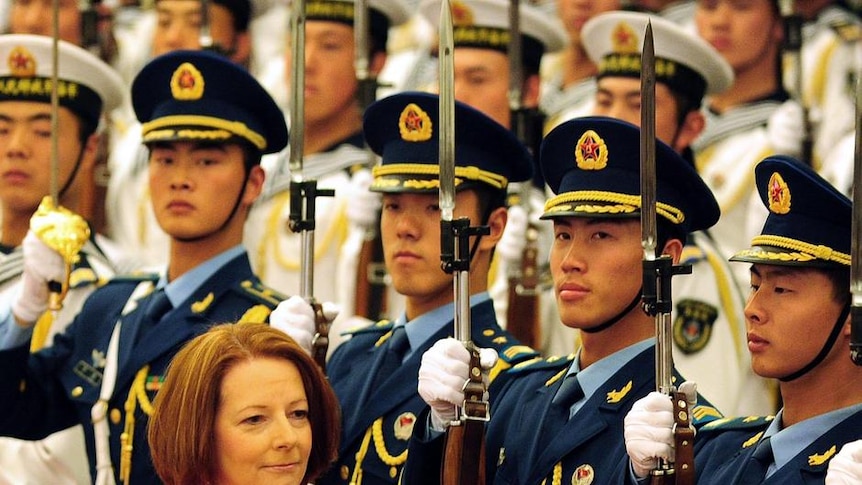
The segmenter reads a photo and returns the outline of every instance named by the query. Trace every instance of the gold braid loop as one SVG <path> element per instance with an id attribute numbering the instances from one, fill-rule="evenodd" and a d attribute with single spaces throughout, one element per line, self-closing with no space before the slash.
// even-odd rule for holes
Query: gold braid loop
<path id="1" fill-rule="evenodd" d="M 809 261 L 813 259 L 818 259 L 834 262 L 845 265 L 850 265 L 850 255 L 832 249 L 826 246 L 812 244 L 786 237 L 770 235 L 762 235 L 752 238 L 752 246 L 771 246 L 800 252 L 798 253 L 785 253 L 784 255 L 766 256 L 762 254 L 756 249 L 745 251 L 745 253 L 752 254 L 771 259 L 778 259 L 790 261 Z"/>
<path id="2" fill-rule="evenodd" d="M 578 206 L 586 212 L 609 212 L 613 213 L 632 212 L 640 208 L 641 199 L 640 195 L 632 195 L 603 191 L 576 191 L 563 193 L 548 200 L 543 208 L 545 212 L 559 211 L 558 205 L 582 202 L 604 202 L 618 205 L 614 206 L 608 206 L 586 205 Z M 664 217 L 674 224 L 681 224 L 685 219 L 685 215 L 681 210 L 666 203 L 656 202 L 656 209 L 658 214 Z"/>

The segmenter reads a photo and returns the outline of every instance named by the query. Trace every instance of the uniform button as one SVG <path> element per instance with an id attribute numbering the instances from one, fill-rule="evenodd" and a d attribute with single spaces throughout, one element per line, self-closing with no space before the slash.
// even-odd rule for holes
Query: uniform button
<path id="1" fill-rule="evenodd" d="M 80 397 L 83 393 L 83 389 L 81 386 L 77 386 L 71 390 L 71 396 L 77 398 L 75 397 Z"/>
<path id="2" fill-rule="evenodd" d="M 110 411 L 110 419 L 112 423 L 116 425 L 120 423 L 122 417 L 120 409 L 114 408 Z"/>
<path id="3" fill-rule="evenodd" d="M 342 481 L 343 480 L 347 480 L 349 475 L 349 469 L 346 465 L 342 465 L 340 469 L 340 473 Z"/>

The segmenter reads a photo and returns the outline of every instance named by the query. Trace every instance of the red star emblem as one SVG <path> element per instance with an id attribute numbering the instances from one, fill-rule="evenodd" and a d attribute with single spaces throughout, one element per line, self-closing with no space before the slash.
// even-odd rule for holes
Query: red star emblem
<path id="1" fill-rule="evenodd" d="M 179 84 L 181 88 L 186 89 L 192 89 L 195 85 L 195 80 L 193 74 L 187 70 L 184 70 L 181 74 L 179 78 Z"/>
<path id="2" fill-rule="evenodd" d="M 770 191 L 770 200 L 775 203 L 779 203 L 781 199 L 782 189 L 780 184 L 774 179 L 771 184 Z"/>
<path id="3" fill-rule="evenodd" d="M 582 143 L 580 147 L 582 155 L 584 159 L 594 160 L 598 158 L 599 145 L 593 137 L 591 136 Z"/>
<path id="4" fill-rule="evenodd" d="M 422 119 L 415 111 L 411 110 L 412 111 L 408 112 L 405 118 L 405 126 L 411 131 L 420 131 L 422 128 Z"/>
<path id="5" fill-rule="evenodd" d="M 616 43 L 619 45 L 628 45 L 631 41 L 631 35 L 627 30 L 622 28 L 617 28 L 614 34 L 616 38 Z"/>
<path id="6" fill-rule="evenodd" d="M 10 62 L 14 68 L 19 69 L 24 69 L 28 67 L 28 63 L 29 61 L 28 57 L 19 52 L 12 55 L 10 59 Z"/>

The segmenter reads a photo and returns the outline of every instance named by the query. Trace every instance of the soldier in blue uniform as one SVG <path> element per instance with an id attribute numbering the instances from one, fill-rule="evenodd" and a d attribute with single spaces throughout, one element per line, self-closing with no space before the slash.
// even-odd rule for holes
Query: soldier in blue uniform
<path id="1" fill-rule="evenodd" d="M 440 130 L 437 95 L 407 92 L 385 98 L 368 107 L 364 122 L 365 137 L 373 151 L 382 157 L 382 163 L 374 168 L 371 190 L 383 193 L 383 206 L 380 226 L 385 263 L 395 289 L 405 297 L 405 312 L 394 321 L 383 321 L 348 333 L 350 338 L 337 348 L 327 364 L 327 374 L 342 407 L 342 434 L 337 465 L 316 484 L 354 483 L 366 485 L 398 483 L 401 469 L 406 460 L 408 443 L 417 416 L 426 405 L 417 393 L 417 373 L 423 353 L 437 341 L 453 334 L 453 279 L 440 268 L 440 234 L 438 144 Z M 473 253 L 470 274 L 472 333 L 479 346 L 494 348 L 502 357 L 491 371 L 492 378 L 521 361 L 536 357 L 538 353 L 523 345 L 497 325 L 491 300 L 486 291 L 491 254 L 506 224 L 505 200 L 507 183 L 528 180 L 533 169 L 526 149 L 508 130 L 481 113 L 458 102 L 455 109 L 456 217 L 470 217 L 472 226 L 480 224 L 490 227 L 490 234 L 471 241 Z M 384 360 L 387 353 L 397 349 L 395 370 L 389 370 Z"/>
<path id="2" fill-rule="evenodd" d="M 862 438 L 862 390 L 858 385 L 862 372 L 847 356 L 850 340 L 849 310 L 850 306 L 849 277 L 851 234 L 851 202 L 806 165 L 786 156 L 765 158 L 757 166 L 755 175 L 761 201 L 770 211 L 761 233 L 752 240 L 752 247 L 733 256 L 730 260 L 751 263 L 751 290 L 745 312 L 753 370 L 760 375 L 778 380 L 783 406 L 775 416 L 753 416 L 714 421 L 701 428 L 695 440 L 696 468 L 699 484 L 745 484 L 754 483 L 807 484 L 824 483 L 828 463 L 844 443 Z M 656 456 L 667 457 L 671 447 L 654 436 L 661 436 L 660 413 L 669 411 L 666 398 L 650 395 L 635 407 L 646 411 L 626 420 L 625 436 L 635 475 L 642 476 Z M 649 453 L 648 448 L 665 451 Z"/>
<path id="3" fill-rule="evenodd" d="M 517 366 L 507 374 L 500 390 L 491 389 L 491 419 L 486 428 L 486 483 L 608 483 L 626 458 L 622 437 L 623 418 L 634 402 L 656 388 L 654 320 L 640 309 L 643 253 L 641 245 L 639 175 L 639 128 L 611 118 L 591 117 L 567 121 L 549 133 L 543 142 L 539 163 L 555 196 L 546 202 L 543 218 L 553 220 L 555 237 L 550 257 L 559 315 L 563 325 L 581 332 L 579 352 L 564 358 L 539 359 Z M 658 250 L 678 261 L 687 233 L 712 226 L 720 215 L 715 200 L 692 166 L 668 146 L 657 140 Z M 403 483 L 422 483 L 439 470 L 440 429 L 432 425 L 458 402 L 437 396 L 452 395 L 467 379 L 466 371 L 456 379 L 434 379 L 457 366 L 457 359 L 443 353 L 443 344 L 426 352 L 420 372 L 420 393 L 430 406 L 431 426 L 416 428 Z M 716 410 L 700 402 L 692 414 L 702 423 L 719 415 Z"/>
<path id="4" fill-rule="evenodd" d="M 287 129 L 276 103 L 245 70 L 212 53 L 181 51 L 156 58 L 141 71 L 132 87 L 132 99 L 149 152 L 150 188 L 154 210 L 163 229 L 171 236 L 169 261 L 165 273 L 114 279 L 91 295 L 66 331 L 56 337 L 51 347 L 31 356 L 27 353 L 32 328 L 19 322 L 8 329 L 0 351 L 0 434 L 26 439 L 37 439 L 75 424 L 83 424 L 92 474 L 98 483 L 159 483 L 150 463 L 146 437 L 147 416 L 170 359 L 183 344 L 217 322 L 265 321 L 280 297 L 262 286 L 252 271 L 241 243 L 247 211 L 263 187 L 264 173 L 259 164 L 261 154 L 278 151 L 287 143 Z"/>

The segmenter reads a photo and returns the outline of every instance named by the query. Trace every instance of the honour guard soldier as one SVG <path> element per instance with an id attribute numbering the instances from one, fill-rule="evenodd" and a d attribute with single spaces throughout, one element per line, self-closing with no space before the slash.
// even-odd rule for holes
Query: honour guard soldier
<path id="1" fill-rule="evenodd" d="M 262 154 L 280 151 L 287 143 L 287 131 L 281 111 L 269 95 L 244 69 L 210 52 L 180 51 L 155 59 L 142 70 L 132 87 L 132 102 L 142 126 L 142 137 L 149 150 L 149 183 L 153 206 L 160 225 L 171 238 L 169 262 L 163 274 L 117 277 L 92 294 L 66 331 L 55 338 L 51 347 L 28 357 L 32 323 L 19 318 L 7 330 L 0 354 L 0 434 L 34 440 L 79 423 L 84 427 L 91 473 L 97 483 L 159 483 L 150 463 L 146 439 L 147 414 L 170 359 L 185 342 L 215 323 L 245 321 L 264 322 L 281 297 L 263 286 L 253 273 L 241 242 L 246 215 L 265 182 L 259 162 Z M 39 267 L 24 275 L 44 285 L 56 274 Z M 32 292 L 20 296 L 16 306 L 39 297 Z"/>
<path id="2" fill-rule="evenodd" d="M 328 276 L 316 280 L 312 293 L 317 300 L 338 303 L 341 318 L 336 319 L 330 332 L 330 351 L 342 341 L 341 332 L 358 324 L 354 319 L 355 284 L 358 268 L 357 255 L 367 227 L 377 225 L 381 195 L 368 191 L 371 177 L 368 167 L 376 162 L 375 157 L 366 147 L 362 131 L 362 103 L 355 65 L 354 2 L 345 0 L 308 0 L 306 4 L 305 44 L 304 63 L 296 68 L 304 69 L 306 89 L 298 91 L 304 102 L 303 137 L 303 176 L 317 181 L 319 188 L 335 189 L 334 197 L 318 197 L 315 208 L 315 244 L 313 258 L 315 272 Z M 301 235 L 289 229 L 291 173 L 289 163 L 290 152 L 286 150 L 264 159 L 263 165 L 269 171 L 264 192 L 251 211 L 245 239 L 256 272 L 267 285 L 291 294 L 299 293 L 301 277 Z M 367 48 L 370 76 L 375 79 L 387 59 L 386 48 L 390 27 L 401 24 L 409 18 L 407 6 L 400 0 L 370 0 L 369 5 L 369 36 Z M 286 49 L 283 83 L 291 81 L 290 49 Z M 331 278 L 337 278 L 339 284 L 332 284 Z"/>
<path id="3" fill-rule="evenodd" d="M 595 17 L 584 26 L 585 44 L 588 53 L 599 66 L 595 114 L 617 118 L 640 125 L 640 63 L 643 33 L 649 19 L 655 40 L 656 70 L 656 137 L 665 142 L 690 161 L 694 158 L 689 145 L 703 132 L 705 120 L 700 106 L 705 95 L 722 92 L 731 86 L 733 77 L 731 68 L 717 52 L 702 39 L 667 20 L 638 12 L 609 12 Z M 675 308 L 674 331 L 674 364 L 683 375 L 698 382 L 701 394 L 726 415 L 775 413 L 775 393 L 771 383 L 752 372 L 746 346 L 743 312 L 744 298 L 748 285 L 734 279 L 728 263 L 720 254 L 709 231 L 695 231 L 684 246 L 682 261 L 692 264 L 694 277 L 681 277 L 672 286 Z M 574 349 L 576 337 L 548 318 L 544 325 L 552 342 L 567 353 Z"/>
<path id="4" fill-rule="evenodd" d="M 540 63 L 545 54 L 559 51 L 565 44 L 565 34 L 559 23 L 550 20 L 536 7 L 524 1 L 520 5 L 520 33 L 522 57 L 519 67 L 511 66 L 508 52 L 511 35 L 508 1 L 502 0 L 459 0 L 452 3 L 454 58 L 454 98 L 479 110 L 509 129 L 516 130 L 509 98 L 510 91 L 514 91 L 510 85 L 510 70 L 517 68 L 521 70 L 520 108 L 529 114 L 518 130 L 527 135 L 522 140 L 536 156 L 541 138 L 544 116 L 538 109 L 540 102 Z M 509 275 L 511 269 L 520 267 L 529 216 L 523 208 L 510 203 L 513 225 L 507 226 L 492 266 L 490 288 L 499 321 L 505 328 L 511 297 Z M 537 169 L 534 184 L 516 185 L 511 192 L 519 198 L 529 199 L 534 206 L 540 206 L 544 198 L 544 184 Z M 420 14 L 438 31 L 441 0 L 425 0 L 420 5 Z M 550 245 L 550 231 L 540 225 L 536 242 L 542 255 Z M 522 315 L 523 319 L 538 320 L 538 316 Z"/>
<path id="5" fill-rule="evenodd" d="M 160 267 L 165 264 L 170 239 L 160 226 L 153 212 L 147 187 L 147 152 L 141 146 L 141 133 L 139 124 L 131 112 L 125 111 L 114 118 L 109 162 L 110 176 L 106 198 L 106 211 L 109 235 L 123 251 L 136 258 L 139 265 L 147 267 Z M 208 19 L 213 45 L 210 49 L 239 65 L 247 65 L 250 47 L 248 30 L 251 8 L 250 0 L 214 0 L 207 2 L 196 0 L 157 0 L 154 6 L 155 12 L 140 21 L 141 26 L 152 26 L 152 32 L 137 33 L 118 66 L 120 73 L 131 82 L 144 64 L 154 57 L 181 49 L 201 49 L 201 9 L 205 2 L 208 6 Z"/>
<path id="6" fill-rule="evenodd" d="M 695 467 L 699 484 L 747 484 L 751 483 L 822 484 L 829 462 L 844 443 L 862 438 L 862 390 L 856 385 L 862 377 L 862 369 L 846 357 L 850 342 L 850 289 L 851 202 L 807 166 L 790 157 L 778 156 L 765 159 L 756 167 L 756 186 L 769 214 L 761 232 L 751 242 L 751 248 L 735 254 L 731 260 L 750 264 L 751 290 L 745 312 L 749 348 L 753 368 L 759 375 L 778 380 L 783 406 L 776 416 L 719 419 L 702 427 L 695 438 Z M 673 458 L 667 442 L 657 438 L 665 427 L 661 415 L 671 409 L 665 396 L 651 395 L 638 404 L 626 420 L 625 437 L 635 474 L 641 478 L 658 457 Z"/>
<path id="7" fill-rule="evenodd" d="M 365 112 L 364 131 L 370 147 L 382 157 L 382 164 L 375 168 L 371 190 L 383 193 L 381 232 L 385 262 L 395 289 L 406 297 L 406 311 L 393 321 L 384 321 L 356 331 L 336 349 L 327 365 L 327 373 L 342 407 L 343 423 L 338 465 L 316 484 L 354 483 L 373 484 L 419 483 L 398 477 L 407 458 L 408 440 L 424 403 L 416 391 L 418 370 L 423 353 L 437 341 L 453 334 L 453 277 L 440 270 L 440 226 L 438 152 L 439 126 L 438 96 L 424 93 L 404 92 L 377 101 Z M 501 357 L 491 374 L 492 379 L 521 361 L 538 356 L 497 325 L 492 304 L 486 290 L 491 254 L 506 224 L 505 196 L 508 183 L 529 180 L 532 163 L 526 150 L 509 131 L 481 113 L 461 103 L 455 103 L 455 137 L 456 215 L 490 227 L 490 234 L 471 239 L 473 255 L 470 267 L 472 334 L 480 346 L 495 348 Z"/>
<path id="8" fill-rule="evenodd" d="M 509 60 L 507 56 L 510 35 L 508 10 L 510 4 L 502 0 L 460 0 L 453 3 L 455 93 L 456 99 L 477 109 L 504 126 L 511 127 L 510 108 L 507 95 L 509 88 Z M 565 45 L 565 35 L 560 25 L 545 18 L 537 8 L 524 3 L 520 5 L 521 25 L 523 83 L 521 104 L 525 107 L 535 107 L 539 105 L 540 91 L 539 69 L 542 58 L 545 54 L 559 51 Z M 440 0 L 425 0 L 420 5 L 420 13 L 437 31 L 439 24 Z"/>
<path id="9" fill-rule="evenodd" d="M 582 35 L 583 28 L 590 19 L 604 12 L 620 10 L 624 2 L 617 0 L 557 0 L 556 10 L 567 35 L 567 43 L 561 51 L 546 55 L 542 65 L 542 76 L 543 80 L 541 102 L 542 110 L 549 115 L 546 127 L 548 131 L 557 125 L 572 118 L 589 115 L 593 106 L 596 90 L 596 75 L 599 67 L 593 58 L 588 55 L 586 45 L 592 41 L 588 36 Z"/>
<path id="10" fill-rule="evenodd" d="M 622 436 L 623 418 L 634 402 L 656 388 L 654 319 L 641 310 L 642 261 L 639 172 L 639 129 L 631 124 L 604 117 L 570 119 L 550 132 L 543 142 L 540 163 L 550 187 L 556 195 L 547 201 L 543 218 L 553 220 L 555 237 L 550 256 L 558 310 L 562 324 L 581 333 L 579 351 L 564 358 L 536 359 L 513 368 L 496 389 L 491 388 L 491 418 L 486 428 L 486 483 L 608 483 L 626 461 Z M 720 217 L 717 203 L 692 166 L 669 147 L 656 140 L 658 223 L 658 248 L 678 262 L 687 232 L 709 228 Z M 421 477 L 437 476 L 440 439 L 433 423 L 447 422 L 445 416 L 454 411 L 462 385 L 468 378 L 465 366 L 438 344 L 426 353 L 419 371 L 419 392 L 430 407 L 430 427 L 422 426 L 429 416 L 421 415 L 411 445 L 403 483 L 424 483 Z M 701 422 L 718 416 L 717 410 L 700 402 L 692 412 Z M 448 369 L 464 367 L 463 375 L 452 375 Z"/>
<path id="11" fill-rule="evenodd" d="M 56 177 L 58 204 L 75 212 L 80 212 L 85 184 L 83 179 L 95 162 L 101 131 L 97 130 L 102 113 L 112 110 L 122 101 L 124 88 L 119 77 L 107 64 L 82 49 L 59 40 L 58 86 L 59 90 L 58 132 L 51 132 L 51 109 L 52 39 L 43 35 L 0 35 L 0 58 L 6 59 L 0 66 L 3 89 L 0 93 L 0 141 L 4 178 L 0 185 L 0 201 L 3 209 L 0 245 L 2 252 L 0 291 L 0 332 L 5 332 L 13 324 L 11 303 L 22 293 L 36 292 L 45 295 L 45 289 L 38 285 L 34 288 L 25 268 L 53 263 L 58 256 L 52 252 L 44 257 L 37 252 L 45 246 L 27 234 L 32 216 L 38 211 L 41 200 L 51 192 L 51 178 Z M 59 483 L 65 481 L 87 482 L 89 476 L 82 427 L 76 426 L 39 442 L 0 439 L 0 483 Z M 90 293 L 115 273 L 113 263 L 101 248 L 105 238 L 91 230 L 89 241 L 82 247 L 70 272 L 71 287 L 65 296 L 62 311 L 46 314 L 45 300 L 33 307 L 16 307 L 23 319 L 31 323 L 42 317 L 31 346 L 37 351 L 70 322 Z M 57 172 L 52 175 L 51 144 L 55 136 L 58 143 Z"/>
<path id="12" fill-rule="evenodd" d="M 703 134 L 692 144 L 698 171 L 714 193 L 722 212 L 721 221 L 711 230 L 724 260 L 728 258 L 740 247 L 744 247 L 757 232 L 765 219 L 766 213 L 757 200 L 753 182 L 754 168 L 759 161 L 776 152 L 767 133 L 767 125 L 770 115 L 789 98 L 781 83 L 780 50 L 783 34 L 782 20 L 776 0 L 753 0 L 743 6 L 728 0 L 697 1 L 695 13 L 695 23 L 698 34 L 715 48 L 734 69 L 734 81 L 730 89 L 707 97 L 706 124 Z M 733 270 L 738 281 L 747 281 L 748 275 L 738 267 Z"/>

